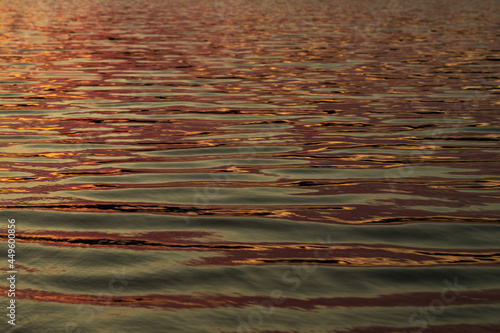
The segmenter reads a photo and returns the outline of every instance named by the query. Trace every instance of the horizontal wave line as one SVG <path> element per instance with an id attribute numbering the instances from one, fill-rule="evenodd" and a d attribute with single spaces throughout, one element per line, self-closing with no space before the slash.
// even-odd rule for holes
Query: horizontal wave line
<path id="1" fill-rule="evenodd" d="M 144 295 L 116 296 L 110 295 L 109 297 L 87 294 L 67 294 L 49 291 L 26 289 L 16 289 L 16 297 L 23 299 L 29 299 L 38 301 L 77 304 L 91 304 L 101 306 L 119 306 L 149 308 L 160 308 L 173 310 L 199 308 L 229 307 L 240 308 L 254 306 L 259 303 L 269 300 L 269 296 L 234 296 L 210 293 L 202 296 L 195 296 L 183 294 L 170 295 L 150 294 Z M 407 307 L 426 306 L 440 293 L 432 292 L 412 292 L 408 293 L 381 295 L 377 297 L 326 297 L 303 299 L 287 298 L 275 306 L 285 308 L 312 310 L 324 307 Z M 500 289 L 476 291 L 462 291 L 452 304 L 445 304 L 445 306 L 451 306 L 471 304 L 494 304 L 499 303 L 500 295 Z M 8 287 L 0 287 L 0 293 L 5 297 L 9 291 Z"/>
<path id="2" fill-rule="evenodd" d="M 86 237 L 76 234 L 72 236 L 66 233 L 39 235 L 19 234 L 15 236 L 20 242 L 39 243 L 56 246 L 74 246 L 85 247 L 90 246 L 109 247 L 133 250 L 161 250 L 168 251 L 173 250 L 212 251 L 222 255 L 213 256 L 190 260 L 180 263 L 186 266 L 226 266 L 249 265 L 306 265 L 310 264 L 331 266 L 372 267 L 403 266 L 408 267 L 446 265 L 467 265 L 496 266 L 500 264 L 500 253 L 495 250 L 462 250 L 456 249 L 442 250 L 414 248 L 384 244 L 364 244 L 360 243 L 342 244 L 286 243 L 248 243 L 228 242 L 216 243 L 198 242 L 191 239 L 210 235 L 197 232 L 181 232 L 171 233 L 167 232 L 159 233 L 152 232 L 141 235 L 142 239 L 106 234 L 95 233 Z M 7 239 L 7 234 L 0 235 L 0 239 Z"/>

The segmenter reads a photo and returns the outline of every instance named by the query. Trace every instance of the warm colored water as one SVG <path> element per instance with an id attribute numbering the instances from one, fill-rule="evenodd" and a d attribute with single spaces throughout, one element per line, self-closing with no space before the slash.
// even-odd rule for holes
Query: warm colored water
<path id="1" fill-rule="evenodd" d="M 7 276 L 7 218 L 17 219 L 17 325 L 12 330 L 3 311 L 0 331 L 29 333 L 96 332 L 351 332 L 500 332 L 499 135 L 499 1 L 490 1 L 235 1 L 0 1 L 0 23 L 0 161 L 1 249 L 2 277 Z M 7 305 L 7 282 L 2 278 L 2 309 Z"/>

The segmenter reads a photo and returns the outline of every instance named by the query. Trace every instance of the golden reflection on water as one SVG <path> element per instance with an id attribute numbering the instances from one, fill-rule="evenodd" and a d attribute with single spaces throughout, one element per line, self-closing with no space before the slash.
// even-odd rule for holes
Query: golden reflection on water
<path id="1" fill-rule="evenodd" d="M 284 3 L 261 1 L 68 1 L 63 3 L 23 0 L 14 4 L 0 1 L 0 193 L 2 217 L 19 219 L 19 301 L 23 306 L 19 327 L 24 332 L 40 332 L 40 325 L 22 318 L 38 318 L 45 329 L 61 332 L 69 317 L 89 332 L 118 332 L 132 324 L 159 332 L 238 331 L 239 319 L 247 321 L 256 302 L 270 301 L 273 289 L 286 293 L 286 301 L 252 330 L 260 331 L 383 331 L 406 330 L 413 308 L 426 306 L 440 295 L 443 279 L 457 279 L 469 289 L 434 322 L 429 322 L 429 331 L 500 331 L 494 314 L 498 313 L 498 149 L 498 42 L 494 37 L 498 3 L 489 1 L 451 6 L 432 2 L 298 1 Z M 108 298 L 99 295 L 119 268 L 126 267 L 132 277 L 119 293 Z M 72 304 L 92 304 L 100 309 L 91 320 L 77 316 Z M 294 291 L 283 276 L 288 272 L 301 283 Z M 134 310 L 118 317 L 109 309 L 118 306 Z M 391 317 L 379 315 L 379 307 L 390 307 Z M 1 232 L 4 245 L 8 234 Z M 228 312 L 214 312 L 224 306 Z"/>

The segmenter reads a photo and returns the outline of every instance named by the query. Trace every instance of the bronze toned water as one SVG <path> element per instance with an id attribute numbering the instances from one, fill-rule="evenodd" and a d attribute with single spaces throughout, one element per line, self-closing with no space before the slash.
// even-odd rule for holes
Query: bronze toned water
<path id="1" fill-rule="evenodd" d="M 1 0 L 0 5 L 0 124 L 1 308 L 0 332 L 46 333 L 177 332 L 338 332 L 353 333 L 404 332 L 500 332 L 499 153 L 499 3 L 495 1 L 249 1 L 227 0 L 191 1 L 71 1 Z M 8 223 L 15 218 L 16 326 L 9 324 Z"/>

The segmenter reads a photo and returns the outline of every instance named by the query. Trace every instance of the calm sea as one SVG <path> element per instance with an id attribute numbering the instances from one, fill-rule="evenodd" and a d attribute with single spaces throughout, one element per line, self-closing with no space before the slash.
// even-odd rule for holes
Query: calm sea
<path id="1" fill-rule="evenodd" d="M 70 0 L 66 1 L 0 0 L 0 309 L 0 331 L 27 333 L 215 332 L 308 333 L 500 332 L 499 123 L 500 1 L 414 1 L 226 0 L 186 1 Z M 8 257 L 8 219 L 15 219 L 15 253 Z M 15 299 L 15 326 L 8 322 L 10 301 Z M 11 274 L 15 275 L 15 297 L 11 292 Z"/>

